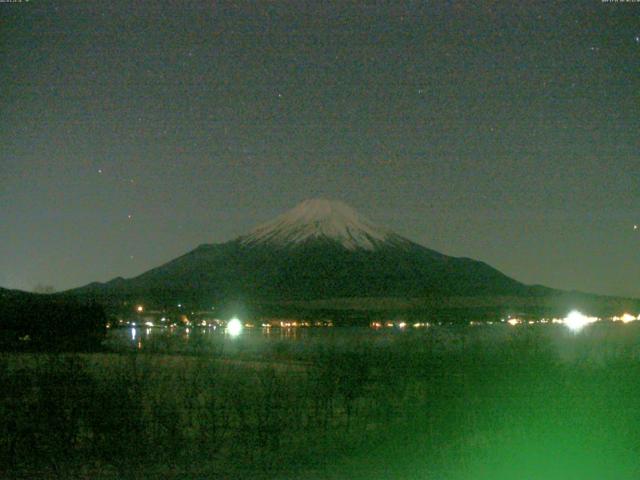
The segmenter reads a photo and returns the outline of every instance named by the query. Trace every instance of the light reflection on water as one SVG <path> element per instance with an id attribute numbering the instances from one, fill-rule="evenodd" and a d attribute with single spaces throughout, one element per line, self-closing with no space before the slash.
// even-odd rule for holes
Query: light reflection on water
<path id="1" fill-rule="evenodd" d="M 246 324 L 240 335 L 235 337 L 229 334 L 226 328 L 211 326 L 160 326 L 148 327 L 144 325 L 132 325 L 120 328 L 109 329 L 104 346 L 111 351 L 139 351 L 150 353 L 225 355 L 239 354 L 249 356 L 271 352 L 276 355 L 304 352 L 311 348 L 324 348 L 328 345 L 339 348 L 351 341 L 361 345 L 371 342 L 382 345 L 390 341 L 391 337 L 399 337 L 408 335 L 407 329 L 391 328 L 376 330 L 365 325 L 359 326 L 306 326 L 301 327 L 259 326 L 250 326 Z M 422 333 L 427 333 L 425 328 Z"/>
<path id="2" fill-rule="evenodd" d="M 161 336 L 183 337 L 187 338 L 191 335 L 197 335 L 214 338 L 223 337 L 233 337 L 226 332 L 224 328 L 208 327 L 179 327 L 177 328 L 132 326 L 127 328 L 113 328 L 108 335 L 113 338 L 120 338 L 126 335 L 131 341 L 135 341 L 140 338 L 148 340 L 149 338 Z M 318 331 L 320 328 L 285 328 L 256 327 L 243 329 L 241 336 L 249 336 L 254 337 L 259 336 L 263 336 L 267 338 L 302 338 L 312 330 Z M 363 329 L 366 327 L 359 327 L 358 328 Z"/>
<path id="3" fill-rule="evenodd" d="M 391 336 L 408 334 L 406 329 L 386 329 L 380 330 L 363 326 L 319 327 L 270 327 L 266 326 L 243 328 L 242 333 L 236 337 L 228 333 L 226 329 L 213 326 L 167 327 L 150 327 L 132 325 L 131 327 L 113 328 L 108 331 L 106 346 L 116 350 L 133 348 L 148 351 L 166 352 L 188 350 L 194 351 L 221 350 L 228 353 L 234 350 L 259 349 L 264 346 L 280 343 L 300 344 L 306 342 L 332 338 L 339 341 L 346 339 L 359 339 L 384 338 Z"/>
<path id="4" fill-rule="evenodd" d="M 240 337 L 234 337 L 228 334 L 223 328 L 203 327 L 170 328 L 162 327 L 150 327 L 133 326 L 125 328 L 115 328 L 108 330 L 107 343 L 109 347 L 117 349 L 128 348 L 156 350 L 173 350 L 192 345 L 204 348 L 227 345 L 232 346 L 244 343 L 262 343 L 271 341 L 286 340 L 296 341 L 311 336 L 323 335 L 320 331 L 329 329 L 273 328 L 260 327 L 256 328 L 244 328 Z"/>
<path id="5" fill-rule="evenodd" d="M 238 355 L 247 358 L 258 358 L 264 355 L 286 358 L 302 358 L 310 352 L 324 352 L 327 348 L 348 351 L 353 350 L 355 344 L 359 348 L 386 348 L 396 342 L 413 348 L 426 349 L 438 353 L 457 352 L 462 353 L 469 348 L 478 348 L 482 351 L 488 351 L 501 345 L 534 341 L 556 353 L 560 361 L 589 358 L 597 363 L 624 353 L 640 361 L 640 322 L 596 322 L 585 327 L 577 333 L 559 324 L 549 323 L 537 325 L 512 326 L 506 323 L 480 326 L 445 325 L 422 329 L 376 328 L 342 326 L 330 328 L 318 327 L 292 328 L 260 327 L 243 329 L 242 334 L 236 337 L 229 336 L 224 328 L 202 327 L 177 327 L 171 328 L 130 326 L 109 329 L 104 346 L 111 351 L 140 351 L 145 353 L 194 354 L 231 356 Z"/>

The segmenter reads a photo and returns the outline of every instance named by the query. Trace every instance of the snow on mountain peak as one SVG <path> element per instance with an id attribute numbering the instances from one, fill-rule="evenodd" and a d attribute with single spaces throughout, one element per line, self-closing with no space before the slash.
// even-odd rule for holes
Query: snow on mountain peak
<path id="1" fill-rule="evenodd" d="M 323 238 L 337 241 L 347 249 L 354 250 L 359 248 L 373 250 L 377 243 L 384 242 L 394 235 L 391 231 L 376 225 L 342 202 L 324 199 L 309 199 L 299 204 L 291 210 L 260 226 L 241 239 L 243 244 L 270 243 L 283 245 L 302 242 L 315 238 Z"/>

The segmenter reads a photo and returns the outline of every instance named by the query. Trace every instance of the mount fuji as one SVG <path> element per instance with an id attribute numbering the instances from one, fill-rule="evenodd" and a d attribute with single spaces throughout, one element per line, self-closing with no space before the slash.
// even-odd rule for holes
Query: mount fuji
<path id="1" fill-rule="evenodd" d="M 322 199 L 311 199 L 244 235 L 225 243 L 202 245 L 182 256 L 133 278 L 127 279 L 118 278 L 105 283 L 93 283 L 70 292 L 93 298 L 107 303 L 128 299 L 133 301 L 150 299 L 165 304 L 181 300 L 201 304 L 237 299 L 260 302 L 314 301 L 336 299 L 414 298 L 464 296 L 527 296 L 539 294 L 542 287 L 526 286 L 482 262 L 470 259 L 448 256 L 422 246 L 370 221 L 342 202 Z"/>

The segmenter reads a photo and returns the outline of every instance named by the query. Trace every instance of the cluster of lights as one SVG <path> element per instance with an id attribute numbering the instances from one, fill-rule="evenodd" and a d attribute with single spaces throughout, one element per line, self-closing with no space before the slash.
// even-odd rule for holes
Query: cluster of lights
<path id="1" fill-rule="evenodd" d="M 384 327 L 389 328 L 398 327 L 396 328 L 405 329 L 410 325 L 403 321 L 396 323 L 389 321 L 384 323 L 379 321 L 375 321 L 370 323 L 370 327 L 374 329 L 380 329 Z M 411 325 L 415 329 L 422 328 L 430 327 L 432 325 L 428 322 L 416 322 Z"/>
<path id="2" fill-rule="evenodd" d="M 541 323 L 563 324 L 572 331 L 578 332 L 588 325 L 601 320 L 600 318 L 587 316 L 576 310 L 572 310 L 565 318 L 557 318 L 534 320 L 526 320 L 510 316 L 500 321 L 512 326 Z M 233 337 L 240 335 L 244 327 L 254 327 L 253 323 L 244 325 L 235 317 L 226 323 L 226 332 Z M 287 320 L 289 321 L 281 321 L 276 325 L 269 323 L 263 323 L 262 327 L 269 328 L 273 326 L 280 326 L 281 328 L 310 327 L 312 323 L 305 321 Z M 378 329 L 385 327 L 390 328 L 396 327 L 400 329 L 406 329 L 408 325 L 405 321 L 396 322 L 390 321 L 383 322 L 375 321 L 370 324 L 371 328 Z M 620 316 L 611 317 L 610 320 L 626 324 L 635 321 L 640 321 L 640 315 L 636 316 L 625 312 Z M 220 325 L 220 321 L 208 322 L 203 320 L 198 324 L 202 327 Z M 417 322 L 412 324 L 413 328 L 422 328 L 432 326 L 427 322 Z M 127 321 L 126 324 L 132 327 L 132 339 L 136 338 L 135 330 L 136 322 Z M 183 314 L 180 319 L 185 326 L 191 326 L 192 322 Z M 333 326 L 332 322 L 315 321 L 314 326 Z M 139 314 L 144 313 L 144 305 L 137 305 L 134 310 Z M 495 322 L 483 322 L 471 321 L 469 325 L 492 324 Z M 147 321 L 143 324 L 147 327 L 154 327 L 154 322 Z M 160 321 L 164 323 L 170 320 L 163 316 Z M 119 323 L 123 324 L 125 320 L 119 319 Z M 178 304 L 179 309 L 184 305 Z M 169 326 L 175 327 L 175 323 Z"/>
<path id="3" fill-rule="evenodd" d="M 540 323 L 545 324 L 549 323 L 556 324 L 563 324 L 572 331 L 577 332 L 581 330 L 586 326 L 601 320 L 599 317 L 587 316 L 576 310 L 572 310 L 565 318 L 542 319 L 538 321 L 531 320 L 527 321 L 517 318 L 509 317 L 506 321 L 509 325 L 514 326 L 522 324 L 531 324 Z M 636 316 L 626 313 L 622 314 L 624 315 L 611 317 L 611 320 L 617 322 L 628 323 L 640 320 L 640 315 Z"/>
<path id="4" fill-rule="evenodd" d="M 300 322 L 293 320 L 295 321 L 281 321 L 279 325 L 280 325 L 281 328 L 287 328 L 306 327 L 310 327 L 311 323 L 307 321 L 300 321 Z"/>
<path id="5" fill-rule="evenodd" d="M 625 313 L 621 316 L 616 316 L 612 317 L 613 322 L 614 321 L 619 321 L 625 323 L 629 323 L 635 321 L 640 320 L 640 314 L 636 317 L 628 313 Z"/>
<path id="6" fill-rule="evenodd" d="M 571 330 L 576 332 L 579 331 L 587 325 L 600 320 L 598 317 L 590 317 L 585 315 L 578 311 L 574 310 L 569 313 L 565 318 L 558 318 L 546 319 L 544 318 L 538 321 L 532 320 L 525 320 L 514 317 L 509 317 L 506 321 L 509 325 L 514 326 L 525 324 L 532 325 L 538 323 L 545 324 L 549 323 L 556 324 L 562 324 Z"/>
<path id="7" fill-rule="evenodd" d="M 149 327 L 167 328 L 169 327 L 174 328 L 180 325 L 186 327 L 198 326 L 199 327 L 207 327 L 215 329 L 219 326 L 225 323 L 218 319 L 210 320 L 202 320 L 195 323 L 190 320 L 186 315 L 182 315 L 176 322 L 172 322 L 170 318 L 162 317 L 159 320 L 160 323 L 154 323 L 153 321 L 149 320 L 139 322 L 128 320 L 118 319 L 117 323 L 120 325 L 125 325 L 134 327 L 143 325 Z M 253 327 L 253 324 L 248 324 L 247 322 L 246 327 Z"/>
<path id="8" fill-rule="evenodd" d="M 291 320 L 281 320 L 273 319 L 271 320 L 267 319 L 262 321 L 261 326 L 266 329 L 273 328 L 293 328 L 304 327 L 302 328 L 311 327 L 333 327 L 333 321 L 317 321 L 313 322 L 304 320 L 303 321 Z M 245 323 L 245 327 L 250 328 L 254 327 L 255 325 L 251 323 Z"/>
<path id="9" fill-rule="evenodd" d="M 502 324 L 503 323 L 505 322 L 512 326 L 520 325 L 523 324 L 527 324 L 532 325 L 538 323 L 547 323 L 545 319 L 539 321 L 533 320 L 526 320 L 516 317 L 514 317 L 508 316 L 506 320 L 505 319 L 501 319 Z M 493 322 L 485 322 L 489 324 L 493 324 Z M 476 322 L 479 323 L 484 323 L 482 322 Z"/>

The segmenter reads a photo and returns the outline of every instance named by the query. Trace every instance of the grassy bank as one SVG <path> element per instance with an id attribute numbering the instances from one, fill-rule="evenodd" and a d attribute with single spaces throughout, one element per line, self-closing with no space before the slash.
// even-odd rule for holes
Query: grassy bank
<path id="1" fill-rule="evenodd" d="M 640 439 L 640 394 L 639 329 L 634 325 L 601 325 L 575 335 L 559 327 L 438 329 L 407 335 L 371 335 L 367 330 L 296 342 L 274 342 L 247 357 L 241 349 L 220 354 L 169 355 L 144 353 L 58 354 L 4 354 L 0 359 L 0 464 L 3 478 L 333 478 L 391 479 L 638 478 Z"/>

